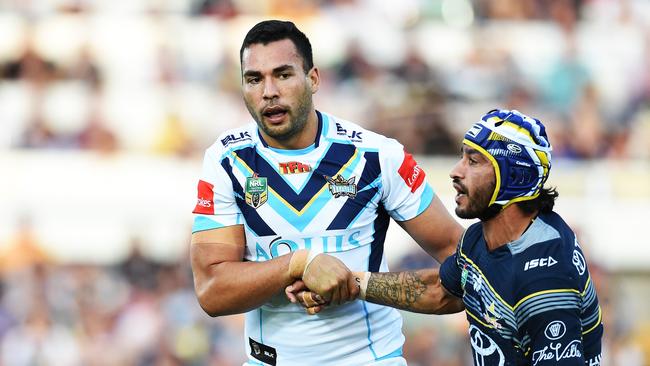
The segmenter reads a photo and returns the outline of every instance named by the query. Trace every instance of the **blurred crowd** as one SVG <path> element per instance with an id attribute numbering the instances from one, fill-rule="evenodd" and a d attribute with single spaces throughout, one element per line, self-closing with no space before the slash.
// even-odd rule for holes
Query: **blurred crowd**
<path id="1" fill-rule="evenodd" d="M 0 152 L 88 151 L 103 154 L 152 154 L 199 161 L 205 149 L 221 132 L 250 121 L 240 94 L 239 46 L 248 27 L 264 18 L 294 19 L 313 43 L 316 64 L 321 67 L 322 85 L 316 97 L 316 107 L 400 140 L 413 154 L 456 155 L 460 139 L 470 122 L 495 106 L 514 108 L 542 119 L 549 128 L 556 159 L 650 159 L 650 2 L 643 0 L 402 0 L 398 3 L 380 0 L 196 0 L 188 1 L 30 0 L 0 0 Z M 134 237 L 129 255 L 113 264 L 59 263 L 40 245 L 27 222 L 6 242 L 0 242 L 0 365 L 240 365 L 244 360 L 242 316 L 210 318 L 202 312 L 194 296 L 188 257 L 161 262 L 148 256 L 140 240 Z M 594 263 L 591 268 L 605 314 L 605 365 L 641 366 L 650 364 L 649 326 L 636 322 L 626 310 L 616 278 Z M 405 356 L 413 366 L 458 366 L 471 364 L 464 316 L 417 316 L 405 313 Z M 436 264 L 420 251 L 391 260 L 393 270 L 419 268 Z"/>
<path id="2" fill-rule="evenodd" d="M 131 244 L 131 251 L 125 258 L 111 265 L 79 264 L 57 264 L 37 240 L 30 226 L 26 224 L 17 231 L 8 245 L 0 251 L 0 365 L 13 366 L 54 365 L 69 366 L 137 366 L 240 366 L 245 360 L 242 315 L 211 318 L 200 309 L 193 290 L 189 259 L 184 257 L 164 262 L 147 257 L 140 239 L 134 238 Z M 620 366 L 641 366 L 649 364 L 650 348 L 647 333 L 650 324 L 640 322 L 631 314 L 626 314 L 626 305 L 630 300 L 617 291 L 615 279 L 596 263 L 589 263 L 590 271 L 598 293 L 604 316 L 605 332 L 603 365 Z M 406 341 L 403 353 L 411 366 L 472 366 L 465 314 L 441 316 L 425 315 L 403 312 Z M 419 249 L 391 259 L 393 270 L 408 270 L 437 266 L 436 262 Z"/>
<path id="3" fill-rule="evenodd" d="M 378 0 L 244 1 L 229 0 L 153 1 L 52 0 L 26 1 L 0 1 L 0 32 L 0 118 L 4 122 L 0 149 L 75 149 L 105 152 L 140 152 L 196 158 L 223 131 L 251 121 L 241 101 L 238 50 L 245 31 L 258 20 L 271 17 L 295 20 L 312 39 L 316 64 L 322 68 L 323 85 L 316 98 L 317 107 L 399 139 L 414 154 L 456 155 L 458 142 L 467 125 L 494 106 L 515 108 L 540 118 L 549 126 L 556 157 L 575 159 L 611 158 L 624 159 L 650 158 L 650 3 L 644 0 L 466 0 L 400 1 L 399 8 Z"/>
<path id="4" fill-rule="evenodd" d="M 139 239 L 134 239 L 131 253 L 121 261 L 112 265 L 76 264 L 57 264 L 39 245 L 26 226 L 17 236 L 12 245 L 0 252 L 0 267 L 2 274 L 0 285 L 0 365 L 12 366 L 58 365 L 62 366 L 183 365 L 241 365 L 245 358 L 242 349 L 242 319 L 236 317 L 210 318 L 200 309 L 193 291 L 189 261 L 186 257 L 173 262 L 161 262 L 150 259 L 140 251 Z"/>

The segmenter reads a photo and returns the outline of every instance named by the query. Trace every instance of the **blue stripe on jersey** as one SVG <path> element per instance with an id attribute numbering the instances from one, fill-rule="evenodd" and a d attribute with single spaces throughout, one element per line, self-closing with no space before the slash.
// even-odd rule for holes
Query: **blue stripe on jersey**
<path id="1" fill-rule="evenodd" d="M 318 122 L 318 127 L 314 145 L 316 149 L 320 144 L 321 137 L 323 129 L 323 125 L 325 124 L 325 121 L 323 121 L 323 117 L 321 113 L 318 111 L 316 111 Z"/>
<path id="2" fill-rule="evenodd" d="M 296 187 L 290 180 L 285 180 L 285 182 L 293 188 L 295 193 L 297 194 L 302 191 L 307 184 L 310 180 L 312 175 L 314 175 L 314 170 L 312 169 L 308 174 L 307 178 L 303 181 L 300 187 Z M 317 161 L 314 165 L 314 166 L 318 167 L 325 156 L 326 155 L 322 155 Z M 323 150 L 326 152 L 329 150 L 329 146 Z M 263 155 L 259 155 L 265 158 L 266 159 L 267 158 Z M 330 145 L 331 147 L 331 143 L 329 143 Z M 274 164 L 269 164 L 272 165 Z"/>
<path id="3" fill-rule="evenodd" d="M 319 131 L 318 135 L 322 138 L 326 137 L 329 131 L 329 116 L 325 114 L 322 114 L 318 111 L 316 111 L 319 117 L 319 121 L 322 121 L 319 125 Z M 317 147 L 320 143 L 320 138 L 316 140 Z"/>
<path id="4" fill-rule="evenodd" d="M 376 191 L 375 196 L 380 195 L 379 190 L 381 186 L 379 185 L 374 185 L 376 186 L 370 185 L 368 186 L 366 186 L 366 190 L 372 189 Z M 355 223 L 358 218 L 361 217 L 365 209 L 358 213 L 356 217 L 354 217 L 352 221 L 349 224 L 347 228 L 351 228 Z M 374 195 L 371 199 L 370 197 L 370 201 L 374 200 Z"/>
<path id="5" fill-rule="evenodd" d="M 245 148 L 234 152 L 250 169 L 261 177 L 266 177 L 269 187 L 274 190 L 288 202 L 298 211 L 302 210 L 315 194 L 319 192 L 327 183 L 323 175 L 331 177 L 338 173 L 341 167 L 348 162 L 355 152 L 355 145 L 349 145 L 333 143 L 329 148 L 327 152 L 319 164 L 314 170 L 314 174 L 309 178 L 308 182 L 300 193 L 296 193 L 293 189 L 284 179 L 275 168 L 270 165 L 266 160 L 262 158 L 254 148 Z"/>
<path id="6" fill-rule="evenodd" d="M 377 358 L 376 361 L 380 361 L 386 359 L 398 357 L 400 357 L 403 355 L 403 351 L 402 347 L 401 347 L 396 350 L 384 356 Z"/>
<path id="7" fill-rule="evenodd" d="M 205 216 L 198 215 L 195 216 L 192 228 L 192 233 L 225 227 L 226 226 L 214 220 Z"/>
<path id="8" fill-rule="evenodd" d="M 543 312 L 550 311 L 554 309 L 574 309 L 579 311 L 580 305 L 579 295 L 572 292 L 558 292 L 560 293 L 555 293 L 540 295 L 527 300 L 526 302 L 519 307 L 515 309 L 515 314 L 519 325 L 523 324 L 531 317 Z"/>
<path id="9" fill-rule="evenodd" d="M 261 307 L 259 309 L 259 319 L 260 339 L 260 343 L 264 343 L 263 334 L 263 323 L 262 319 L 263 315 L 262 311 L 263 311 Z"/>
<path id="10" fill-rule="evenodd" d="M 364 188 L 375 182 L 380 175 L 381 171 L 378 158 L 378 153 L 374 152 L 365 152 L 364 156 L 366 160 L 366 164 L 357 185 L 358 193 L 354 199 L 348 199 L 327 228 L 329 230 L 345 229 L 349 227 L 351 223 L 367 205 L 375 195 L 378 190 L 377 187 L 366 190 Z"/>
<path id="11" fill-rule="evenodd" d="M 373 272 L 379 272 L 380 267 L 383 257 L 384 243 L 387 231 L 390 221 L 390 217 L 381 203 L 377 209 L 377 216 L 374 222 L 374 229 L 373 240 L 371 244 L 371 249 L 369 258 L 368 271 Z"/>
<path id="12" fill-rule="evenodd" d="M 315 143 L 305 148 L 296 150 L 291 150 L 274 148 L 269 146 L 268 149 L 280 154 L 290 156 L 294 156 L 303 155 L 308 153 L 316 149 Z"/>
<path id="13" fill-rule="evenodd" d="M 583 319 L 581 317 L 581 323 L 582 321 L 583 328 L 587 328 L 587 326 L 593 324 L 600 319 L 600 311 L 595 311 L 589 316 Z"/>
<path id="14" fill-rule="evenodd" d="M 427 183 L 425 183 L 425 188 L 421 196 L 420 201 L 420 205 L 417 212 L 416 216 L 421 214 L 425 210 L 428 208 L 432 201 L 434 196 L 434 192 L 431 186 Z"/>
<path id="15" fill-rule="evenodd" d="M 221 162 L 221 164 L 231 180 L 233 189 L 235 193 L 235 200 L 241 212 L 245 218 L 249 228 L 258 236 L 262 236 L 277 235 L 264 221 L 256 211 L 256 210 L 247 204 L 243 198 L 244 194 L 243 189 L 234 175 L 228 158 L 224 158 Z"/>
<path id="16" fill-rule="evenodd" d="M 278 214 L 286 218 L 286 221 L 299 231 L 303 231 L 313 220 L 332 197 L 328 190 L 323 185 L 320 190 L 314 195 L 310 197 L 307 203 L 303 205 L 302 211 L 298 212 L 293 205 L 271 187 L 268 203 Z M 342 173 L 346 171 L 354 171 L 356 167 L 362 160 L 360 154 L 353 154 L 350 160 L 344 163 L 345 169 Z M 244 175 L 252 174 L 251 169 L 242 159 L 235 159 L 234 164 L 239 170 Z M 365 202 L 362 198 L 358 198 L 358 202 Z M 300 196 L 304 193 L 294 193 L 294 195 Z M 271 165 L 265 160 L 266 164 Z"/>
<path id="17" fill-rule="evenodd" d="M 316 196 L 306 211 L 301 214 L 298 214 L 289 207 L 278 197 L 272 191 L 269 196 L 268 203 L 277 214 L 285 218 L 288 223 L 301 232 L 302 232 L 307 225 L 312 222 L 314 218 L 318 216 L 323 207 L 333 198 L 328 190 L 324 190 Z"/>
<path id="18" fill-rule="evenodd" d="M 354 199 L 348 199 L 341 209 L 339 211 L 326 230 L 333 230 L 346 229 L 352 224 L 362 211 L 378 192 L 378 188 L 372 188 L 358 193 Z"/>
<path id="19" fill-rule="evenodd" d="M 378 152 L 370 152 L 366 151 L 363 155 L 366 160 L 366 164 L 363 171 L 358 183 L 358 190 L 362 190 L 368 185 L 372 183 L 380 176 L 381 172 L 381 168 L 380 166 Z"/>
<path id="20" fill-rule="evenodd" d="M 581 310 L 584 312 L 587 308 L 591 306 L 597 302 L 597 298 L 596 294 L 595 289 L 592 282 L 590 276 L 587 281 L 587 287 L 583 293 L 582 296 L 582 303 Z"/>
<path id="21" fill-rule="evenodd" d="M 524 301 L 517 304 L 514 308 L 515 314 L 519 316 L 523 315 L 530 311 L 531 308 L 536 307 L 543 303 L 550 301 L 555 301 L 566 300 L 576 304 L 580 303 L 579 294 L 570 289 L 563 290 L 559 288 L 558 290 L 542 291 L 540 293 L 534 294 Z"/>
<path id="22" fill-rule="evenodd" d="M 365 320 L 367 328 L 367 338 L 369 343 L 368 347 L 376 361 L 377 360 L 377 356 L 373 346 L 373 343 L 371 339 L 372 333 L 370 325 L 369 316 L 369 314 L 366 301 L 361 301 L 365 315 Z"/>

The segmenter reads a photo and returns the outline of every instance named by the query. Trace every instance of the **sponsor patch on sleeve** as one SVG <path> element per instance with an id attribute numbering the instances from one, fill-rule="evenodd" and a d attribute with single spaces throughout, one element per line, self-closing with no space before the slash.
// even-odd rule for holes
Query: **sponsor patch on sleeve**
<path id="1" fill-rule="evenodd" d="M 213 189 L 214 185 L 202 180 L 199 180 L 198 187 L 198 193 L 197 202 L 195 207 L 192 213 L 199 214 L 214 215 L 214 194 Z"/>
<path id="2" fill-rule="evenodd" d="M 276 365 L 277 357 L 277 353 L 275 348 L 268 346 L 256 341 L 249 337 L 249 342 L 251 349 L 250 355 L 256 359 L 266 364 L 274 366 Z"/>
<path id="3" fill-rule="evenodd" d="M 416 191 L 421 185 L 424 181 L 425 175 L 426 175 L 423 169 L 419 167 L 417 163 L 411 154 L 405 151 L 404 159 L 399 169 L 398 168 L 398 173 L 410 188 L 412 193 Z"/>

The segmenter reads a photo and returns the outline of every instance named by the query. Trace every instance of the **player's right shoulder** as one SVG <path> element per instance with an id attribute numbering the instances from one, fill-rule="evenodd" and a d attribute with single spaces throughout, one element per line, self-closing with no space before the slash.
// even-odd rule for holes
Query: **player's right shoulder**
<path id="1" fill-rule="evenodd" d="M 211 146 L 206 149 L 206 153 L 219 160 L 231 151 L 235 151 L 239 149 L 255 145 L 259 139 L 257 133 L 257 127 L 255 123 L 248 123 L 250 124 L 228 130 L 220 134 L 215 142 Z"/>

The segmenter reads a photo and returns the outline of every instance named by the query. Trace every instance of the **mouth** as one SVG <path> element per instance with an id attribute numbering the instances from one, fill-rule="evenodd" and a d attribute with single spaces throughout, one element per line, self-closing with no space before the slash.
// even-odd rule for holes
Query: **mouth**
<path id="1" fill-rule="evenodd" d="M 272 106 L 264 108 L 262 112 L 262 116 L 268 121 L 272 124 L 279 124 L 283 122 L 285 118 L 288 113 L 288 109 L 278 105 L 274 105 L 276 106 Z"/>
<path id="2" fill-rule="evenodd" d="M 458 182 L 454 182 L 453 185 L 453 187 L 456 191 L 455 202 L 460 205 L 460 201 L 463 197 L 467 197 L 467 192 L 465 188 L 459 183 Z"/>

